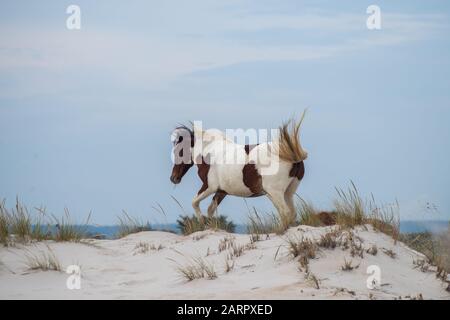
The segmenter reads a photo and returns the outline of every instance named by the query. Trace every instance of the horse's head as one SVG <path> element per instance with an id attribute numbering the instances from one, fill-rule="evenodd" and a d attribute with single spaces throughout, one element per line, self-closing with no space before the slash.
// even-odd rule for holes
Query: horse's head
<path id="1" fill-rule="evenodd" d="M 194 164 L 192 157 L 192 149 L 194 145 L 194 134 L 192 130 L 185 126 L 180 126 L 175 129 L 172 133 L 171 138 L 173 146 L 172 156 L 172 160 L 174 164 L 170 178 L 172 183 L 177 184 L 181 182 L 182 178 L 186 173 Z"/>

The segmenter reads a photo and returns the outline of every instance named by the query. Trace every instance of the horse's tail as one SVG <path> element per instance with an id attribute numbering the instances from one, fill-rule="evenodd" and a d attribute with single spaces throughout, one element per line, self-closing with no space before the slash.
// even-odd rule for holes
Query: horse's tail
<path id="1" fill-rule="evenodd" d="M 282 124 L 279 128 L 280 133 L 278 146 L 278 150 L 280 159 L 293 163 L 297 163 L 302 161 L 306 159 L 308 155 L 306 151 L 302 147 L 300 141 L 299 134 L 301 125 L 303 121 L 305 114 L 305 110 L 302 115 L 300 120 L 296 122 L 292 119 Z"/>

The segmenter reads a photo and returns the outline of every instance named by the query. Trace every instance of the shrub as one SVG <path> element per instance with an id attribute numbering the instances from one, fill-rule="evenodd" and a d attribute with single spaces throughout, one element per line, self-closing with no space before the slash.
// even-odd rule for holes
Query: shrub
<path id="1" fill-rule="evenodd" d="M 228 221 L 227 217 L 223 215 L 210 217 L 203 216 L 199 219 L 196 215 L 190 216 L 186 215 L 182 215 L 177 221 L 178 227 L 183 235 L 187 235 L 191 234 L 195 232 L 202 231 L 209 229 L 219 230 L 223 230 L 232 234 L 235 230 L 236 226 L 232 221 Z"/>

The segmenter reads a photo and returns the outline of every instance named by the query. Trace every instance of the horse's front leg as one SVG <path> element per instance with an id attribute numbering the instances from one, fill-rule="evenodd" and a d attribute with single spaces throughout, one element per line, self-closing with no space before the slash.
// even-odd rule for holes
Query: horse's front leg
<path id="1" fill-rule="evenodd" d="M 208 217 L 211 218 L 214 214 L 218 206 L 225 197 L 228 194 L 224 191 L 220 190 L 216 192 L 213 198 L 211 203 L 208 208 Z"/>
<path id="2" fill-rule="evenodd" d="M 200 220 L 202 218 L 202 214 L 200 208 L 200 202 L 215 192 L 216 191 L 209 188 L 205 189 L 201 188 L 196 197 L 192 200 L 192 205 L 197 216 Z"/>

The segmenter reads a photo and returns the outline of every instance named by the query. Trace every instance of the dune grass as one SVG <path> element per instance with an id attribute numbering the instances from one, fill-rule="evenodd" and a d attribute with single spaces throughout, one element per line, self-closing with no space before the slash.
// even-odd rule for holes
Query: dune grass
<path id="1" fill-rule="evenodd" d="M 366 248 L 366 253 L 370 254 L 371 255 L 376 256 L 378 252 L 378 247 L 376 245 L 372 245 L 372 246 L 367 249 Z"/>
<path id="2" fill-rule="evenodd" d="M 189 259 L 188 264 L 184 265 L 177 263 L 176 272 L 183 278 L 187 281 L 192 281 L 196 279 L 200 279 L 204 278 L 212 280 L 217 278 L 217 274 L 213 265 L 208 262 L 200 257 L 199 257 Z"/>
<path id="3" fill-rule="evenodd" d="M 427 263 L 437 267 L 437 275 L 444 280 L 445 280 L 447 274 L 450 274 L 450 224 L 449 229 L 445 232 L 438 234 L 433 234 L 430 232 L 405 233 L 400 235 L 400 241 L 404 242 L 409 247 L 423 254 L 426 258 Z"/>
<path id="4" fill-rule="evenodd" d="M 321 236 L 317 244 L 318 244 L 319 247 L 327 249 L 334 249 L 339 245 L 337 237 L 338 237 L 338 232 L 334 231 L 321 235 Z"/>
<path id="5" fill-rule="evenodd" d="M 150 251 L 159 251 L 165 248 L 164 247 L 162 244 L 156 245 L 154 243 L 150 243 L 141 241 L 135 245 L 134 252 L 135 256 L 137 254 L 144 254 Z"/>
<path id="6" fill-rule="evenodd" d="M 247 231 L 252 237 L 254 242 L 261 240 L 262 235 L 267 237 L 271 234 L 281 234 L 286 230 L 283 228 L 283 224 L 278 215 L 273 213 L 262 213 L 258 212 L 254 206 L 252 211 L 250 211 L 247 218 Z"/>
<path id="7" fill-rule="evenodd" d="M 397 202 L 389 205 L 378 205 L 373 196 L 367 201 L 361 196 L 355 184 L 352 181 L 350 187 L 346 189 L 336 188 L 337 197 L 333 202 L 333 208 L 331 212 L 323 211 L 319 212 L 313 204 L 297 196 L 296 207 L 297 225 L 305 225 L 314 227 L 318 227 L 335 224 L 344 229 L 368 224 L 372 225 L 374 229 L 391 236 L 396 242 L 398 238 L 400 226 L 399 217 L 399 207 Z M 253 208 L 253 211 L 249 211 L 247 227 L 247 231 L 258 241 L 261 235 L 273 233 L 279 234 L 283 234 L 290 225 L 286 225 L 284 220 L 276 214 L 267 214 L 263 215 Z"/>
<path id="8" fill-rule="evenodd" d="M 225 260 L 224 267 L 224 272 L 227 273 L 231 272 L 234 268 L 235 264 L 235 261 L 231 259 L 229 259 L 228 256 Z"/>
<path id="9" fill-rule="evenodd" d="M 6 209 L 5 208 L 5 202 L 4 200 L 0 202 L 0 243 L 6 245 L 8 244 L 9 236 L 9 232 L 10 218 Z"/>
<path id="10" fill-rule="evenodd" d="M 21 205 L 17 199 L 15 210 L 13 209 L 12 213 L 10 216 L 10 232 L 15 235 L 15 237 L 22 240 L 26 240 L 28 236 L 31 237 L 33 226 L 32 218 L 30 216 L 27 209 Z"/>
<path id="11" fill-rule="evenodd" d="M 227 232 L 234 233 L 237 226 L 231 221 L 229 221 L 227 216 L 223 215 L 215 214 L 211 217 L 205 216 L 198 217 L 197 215 L 191 215 L 185 210 L 180 201 L 173 196 L 171 197 L 182 211 L 182 213 L 179 217 L 176 222 L 178 228 L 183 235 L 188 235 L 199 231 L 203 231 L 208 229 L 219 230 L 223 230 Z"/>
<path id="12" fill-rule="evenodd" d="M 341 265 L 341 270 L 344 271 L 351 271 L 355 269 L 359 268 L 359 263 L 358 265 L 354 265 L 352 260 L 348 260 L 344 258 L 344 262 L 342 266 Z"/>
<path id="13" fill-rule="evenodd" d="M 0 243 L 6 246 L 16 243 L 29 243 L 35 241 L 51 240 L 58 241 L 79 241 L 86 236 L 86 232 L 89 217 L 85 225 L 78 225 L 71 222 L 69 211 L 65 208 L 65 213 L 62 219 L 58 219 L 55 215 L 51 215 L 47 214 L 45 208 L 34 208 L 35 213 L 31 214 L 26 206 L 25 207 L 17 198 L 15 205 L 12 209 L 7 209 L 4 200 L 0 202 Z"/>
<path id="14" fill-rule="evenodd" d="M 90 212 L 84 224 L 80 225 L 73 223 L 68 209 L 66 208 L 64 211 L 64 215 L 60 218 L 55 217 L 57 216 L 52 215 L 52 219 L 56 230 L 53 233 L 52 240 L 59 242 L 64 242 L 68 241 L 77 242 L 87 237 L 87 232 L 89 223 L 91 216 Z"/>
<path id="15" fill-rule="evenodd" d="M 39 241 L 44 240 L 49 238 L 48 230 L 49 230 L 48 225 L 42 223 L 42 218 L 33 216 L 31 215 L 26 207 L 22 205 L 17 197 L 15 207 L 11 209 L 7 209 L 4 200 L 0 202 L 0 243 L 7 246 L 15 242 L 26 243 L 34 240 Z"/>
<path id="16" fill-rule="evenodd" d="M 391 204 L 378 205 L 373 196 L 373 194 L 369 203 L 369 213 L 366 219 L 366 223 L 371 224 L 375 229 L 392 237 L 396 242 L 399 238 L 400 234 L 400 207 L 397 201 Z"/>
<path id="17" fill-rule="evenodd" d="M 306 225 L 315 227 L 322 226 L 323 224 L 318 215 L 317 211 L 312 204 L 299 197 L 296 206 L 296 211 L 298 222 L 301 225 Z"/>
<path id="18" fill-rule="evenodd" d="M 287 242 L 287 246 L 289 253 L 293 258 L 297 258 L 299 263 L 299 268 L 298 266 L 299 271 L 307 273 L 309 272 L 309 260 L 316 258 L 318 247 L 316 243 L 309 239 L 303 237 L 299 238 L 297 237 L 291 236 L 286 239 Z"/>
<path id="19" fill-rule="evenodd" d="M 373 194 L 369 201 L 364 200 L 360 195 L 358 190 L 352 181 L 350 186 L 347 190 L 336 188 L 337 197 L 334 202 L 334 211 L 336 215 L 336 224 L 343 228 L 353 228 L 357 226 L 368 224 L 372 225 L 375 229 L 392 237 L 397 242 L 400 232 L 399 207 L 397 202 L 390 205 L 378 205 L 374 199 Z"/>
<path id="20" fill-rule="evenodd" d="M 125 211 L 123 211 L 121 216 L 118 217 L 119 224 L 119 229 L 116 235 L 116 238 L 122 238 L 131 234 L 137 233 L 145 231 L 152 231 L 152 229 L 148 221 L 146 224 L 139 219 L 131 216 Z"/>
<path id="21" fill-rule="evenodd" d="M 27 251 L 25 255 L 26 260 L 25 263 L 29 270 L 55 271 L 61 271 L 62 267 L 54 252 L 47 246 L 47 250 L 41 250 L 36 253 L 32 253 L 31 251 Z"/>
<path id="22" fill-rule="evenodd" d="M 307 238 L 301 237 L 303 238 L 292 237 L 292 236 L 287 238 L 287 241 L 289 252 L 294 258 L 304 255 L 305 256 L 309 259 L 314 259 L 316 256 L 317 251 L 317 247 L 316 243 L 311 240 Z"/>
<path id="23" fill-rule="evenodd" d="M 218 230 L 223 230 L 230 233 L 234 233 L 236 226 L 233 222 L 228 220 L 228 217 L 222 215 L 210 217 L 204 216 L 200 218 L 195 215 L 190 216 L 186 215 L 181 215 L 177 221 L 177 224 L 179 229 L 183 235 L 187 235 L 191 234 L 195 232 L 202 231 L 209 229 Z"/>
<path id="24" fill-rule="evenodd" d="M 356 187 L 352 182 L 350 187 L 346 190 L 339 188 L 335 188 L 338 197 L 334 201 L 334 208 L 337 213 L 337 217 L 336 221 L 338 225 L 352 228 L 359 225 L 364 225 L 366 216 L 365 207 L 365 202 L 361 197 Z"/>

